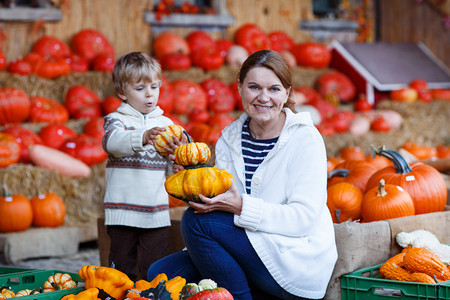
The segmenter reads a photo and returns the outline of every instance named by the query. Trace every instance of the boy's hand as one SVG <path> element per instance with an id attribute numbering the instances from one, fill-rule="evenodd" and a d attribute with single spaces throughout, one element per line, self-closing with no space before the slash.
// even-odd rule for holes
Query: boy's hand
<path id="1" fill-rule="evenodd" d="M 172 169 L 172 170 L 174 174 L 184 169 L 184 167 L 178 164 L 174 163 L 173 162 Z"/>
<path id="2" fill-rule="evenodd" d="M 155 127 L 145 131 L 143 137 L 143 145 L 149 144 L 153 144 L 159 134 L 160 134 L 166 130 L 167 129 L 159 127 Z"/>
<path id="3" fill-rule="evenodd" d="M 167 143 L 168 147 L 164 149 L 172 153 L 174 153 L 175 150 L 178 146 L 183 145 L 188 143 L 188 140 L 185 134 L 181 134 L 181 139 L 179 139 L 174 135 L 172 135 L 172 141 L 168 140 Z M 175 161 L 175 156 L 169 155 L 169 159 Z"/>

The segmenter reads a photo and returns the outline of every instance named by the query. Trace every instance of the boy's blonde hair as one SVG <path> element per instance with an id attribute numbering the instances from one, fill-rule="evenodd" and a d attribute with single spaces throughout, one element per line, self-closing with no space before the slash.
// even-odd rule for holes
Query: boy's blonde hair
<path id="1" fill-rule="evenodd" d="M 162 73 L 160 64 L 153 58 L 146 53 L 138 52 L 129 52 L 118 59 L 113 69 L 112 77 L 114 85 L 115 94 L 124 94 L 126 88 L 128 84 L 142 81 L 146 82 L 161 81 Z"/>

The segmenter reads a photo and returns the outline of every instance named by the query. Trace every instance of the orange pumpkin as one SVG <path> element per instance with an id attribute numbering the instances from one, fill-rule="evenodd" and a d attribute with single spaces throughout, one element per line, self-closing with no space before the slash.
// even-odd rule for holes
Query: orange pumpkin
<path id="1" fill-rule="evenodd" d="M 437 152 L 435 147 L 419 144 L 412 142 L 406 142 L 400 147 L 413 155 L 420 161 L 429 159 L 434 158 L 437 156 Z"/>
<path id="2" fill-rule="evenodd" d="M 329 172 L 333 170 L 337 164 L 341 162 L 341 160 L 336 157 L 330 157 L 328 158 L 327 159 L 327 172 Z"/>
<path id="3" fill-rule="evenodd" d="M 362 217 L 364 222 L 370 222 L 402 217 L 407 216 L 411 216 L 415 214 L 415 210 L 413 201 L 410 195 L 402 188 L 398 186 L 390 184 L 385 184 L 385 182 L 382 178 L 379 183 L 379 186 L 371 189 L 366 192 L 362 200 L 361 211 Z"/>
<path id="4" fill-rule="evenodd" d="M 366 184 L 369 179 L 377 170 L 373 165 L 369 163 L 362 160 L 348 160 L 342 162 L 335 166 L 334 170 L 328 172 L 328 187 L 336 183 L 341 182 L 347 182 L 352 184 L 356 186 L 363 194 L 366 190 Z"/>
<path id="5" fill-rule="evenodd" d="M 363 194 L 357 187 L 350 183 L 344 182 L 334 184 L 327 189 L 327 205 L 332 217 L 334 223 L 339 223 L 344 222 L 348 220 L 356 220 L 361 218 L 361 203 L 363 198 Z"/>
<path id="6" fill-rule="evenodd" d="M 12 135 L 5 133 L 0 133 L 0 168 L 3 168 L 18 162 L 20 158 L 21 152 L 20 145 L 16 140 L 16 138 Z"/>
<path id="7" fill-rule="evenodd" d="M 63 201 L 57 194 L 53 193 L 45 193 L 31 198 L 30 201 L 33 212 L 33 225 L 37 227 L 56 227 L 60 226 L 64 224 L 66 214 L 66 210 L 65 205 Z"/>
<path id="8" fill-rule="evenodd" d="M 447 201 L 447 190 L 445 182 L 441 174 L 433 167 L 420 162 L 408 164 L 404 158 L 400 154 L 395 151 L 382 148 L 376 149 L 376 154 L 388 158 L 394 165 L 379 170 L 372 175 L 368 181 L 366 187 L 366 191 L 378 186 L 381 179 L 385 180 L 386 184 L 391 184 L 399 186 L 408 192 L 414 202 L 415 214 L 420 214 L 443 211 Z"/>
<path id="9" fill-rule="evenodd" d="M 377 170 L 379 170 L 388 166 L 393 166 L 393 163 L 386 158 L 385 157 L 376 155 L 377 156 L 369 155 L 367 157 L 366 155 L 365 161 L 370 163 L 375 166 Z"/>
<path id="10" fill-rule="evenodd" d="M 361 148 L 356 146 L 348 146 L 350 147 L 346 147 L 342 148 L 339 152 L 340 156 L 343 160 L 365 160 L 365 155 Z"/>
<path id="11" fill-rule="evenodd" d="M 12 194 L 3 187 L 2 190 L 2 195 L 0 198 L 0 232 L 17 232 L 26 230 L 32 225 L 33 217 L 33 213 L 32 208 L 30 202 L 24 195 L 20 194 Z"/>

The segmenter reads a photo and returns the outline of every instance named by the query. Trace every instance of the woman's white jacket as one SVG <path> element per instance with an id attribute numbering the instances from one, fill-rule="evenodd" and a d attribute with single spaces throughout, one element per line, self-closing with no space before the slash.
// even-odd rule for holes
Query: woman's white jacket
<path id="1" fill-rule="evenodd" d="M 277 143 L 255 172 L 251 184 L 251 195 L 245 194 L 244 162 L 241 149 L 241 141 L 242 125 L 248 116 L 244 112 L 240 118 L 225 128 L 215 148 L 216 167 L 224 169 L 233 174 L 237 187 L 243 198 L 243 207 L 240 215 L 233 216 L 235 225 L 244 228 L 252 245 L 273 277 L 283 289 L 294 295 L 309 298 L 320 298 L 324 297 L 337 257 L 334 229 L 330 213 L 326 205 L 327 197 L 327 178 L 326 151 L 323 138 L 315 127 L 308 112 L 294 113 L 285 108 L 286 121 Z"/>

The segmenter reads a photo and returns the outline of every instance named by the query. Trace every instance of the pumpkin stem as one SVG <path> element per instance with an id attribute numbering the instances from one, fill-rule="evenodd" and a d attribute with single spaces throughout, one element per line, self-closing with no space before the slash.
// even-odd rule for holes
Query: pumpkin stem
<path id="1" fill-rule="evenodd" d="M 335 176 L 346 177 L 347 177 L 350 171 L 347 169 L 336 169 L 329 171 L 327 175 L 328 179 L 329 179 Z"/>
<path id="2" fill-rule="evenodd" d="M 385 190 L 385 181 L 384 179 L 380 179 L 379 185 L 378 188 L 377 196 L 380 197 L 384 197 L 388 194 L 387 193 Z"/>
<path id="3" fill-rule="evenodd" d="M 50 282 L 50 283 L 55 290 L 59 290 L 62 288 L 58 285 L 53 281 Z"/>
<path id="4" fill-rule="evenodd" d="M 41 288 L 42 287 L 37 287 L 33 289 L 30 293 L 30 295 L 32 295 L 40 292 Z"/>
<path id="5" fill-rule="evenodd" d="M 8 189 L 6 184 L 3 184 L 1 189 L 2 191 L 2 195 L 3 197 L 7 197 L 12 195 L 10 191 Z"/>
<path id="6" fill-rule="evenodd" d="M 183 132 L 186 136 L 188 140 L 188 143 L 191 143 L 192 141 L 192 140 L 189 134 L 184 130 L 183 131 Z"/>
<path id="7" fill-rule="evenodd" d="M 335 211 L 335 215 L 336 217 L 337 223 L 340 223 L 340 219 L 341 211 L 340 209 L 336 209 Z"/>
<path id="8" fill-rule="evenodd" d="M 401 174 L 406 174 L 412 171 L 411 167 L 409 165 L 403 157 L 397 152 L 393 150 L 389 150 L 385 149 L 381 147 L 375 150 L 377 155 L 383 156 L 385 157 L 393 163 L 396 169 L 396 173 Z"/>

